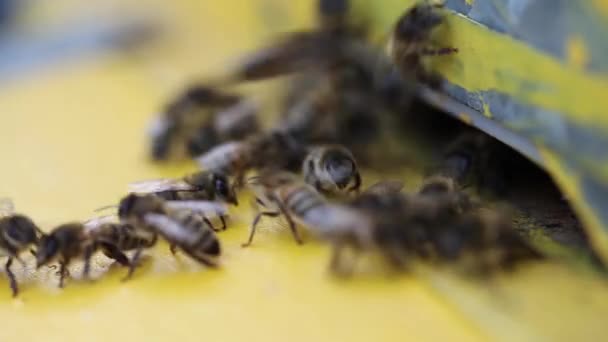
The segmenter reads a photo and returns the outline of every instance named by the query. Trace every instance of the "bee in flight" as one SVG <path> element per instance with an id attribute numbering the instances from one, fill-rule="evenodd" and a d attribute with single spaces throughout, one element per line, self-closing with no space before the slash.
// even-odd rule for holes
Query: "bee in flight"
<path id="1" fill-rule="evenodd" d="M 200 171 L 186 176 L 181 179 L 165 179 L 149 180 L 132 183 L 129 186 L 130 193 L 143 194 L 152 194 L 168 201 L 218 201 L 238 205 L 235 187 L 231 185 L 228 177 L 221 172 L 211 171 Z M 217 215 L 221 221 L 223 230 L 227 229 L 224 215 Z"/>
<path id="2" fill-rule="evenodd" d="M 19 292 L 18 285 L 15 276 L 11 270 L 11 266 L 14 259 L 18 260 L 25 265 L 19 255 L 32 246 L 36 245 L 40 236 L 42 233 L 38 227 L 31 219 L 24 215 L 15 213 L 12 200 L 3 197 L 0 201 L 0 256 L 4 256 L 8 257 L 5 267 L 5 271 L 9 279 L 13 297 L 17 296 Z"/>
<path id="3" fill-rule="evenodd" d="M 173 252 L 178 249 L 184 252 L 190 257 L 198 262 L 210 267 L 217 267 L 217 260 L 221 253 L 220 243 L 211 224 L 205 215 L 211 212 L 219 213 L 226 215 L 226 209 L 224 205 L 216 202 L 202 201 L 165 201 L 156 196 L 148 194 L 130 194 L 120 201 L 118 213 L 121 222 L 132 224 L 136 228 L 145 230 L 159 235 L 169 243 Z M 136 264 L 140 255 L 138 250 L 131 262 Z"/>
<path id="4" fill-rule="evenodd" d="M 303 163 L 303 168 L 302 172 L 304 176 L 305 182 L 313 186 L 320 192 L 326 194 L 337 195 L 346 192 L 358 192 L 361 185 L 361 178 L 356 161 L 353 155 L 346 147 L 339 145 L 326 145 L 315 147 L 311 150 Z"/>

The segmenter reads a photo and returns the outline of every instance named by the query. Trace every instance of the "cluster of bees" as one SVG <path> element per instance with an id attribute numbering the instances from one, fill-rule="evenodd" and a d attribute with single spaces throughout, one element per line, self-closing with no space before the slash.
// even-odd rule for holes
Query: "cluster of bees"
<path id="1" fill-rule="evenodd" d="M 347 0 L 319 0 L 319 25 L 312 30 L 287 34 L 249 57 L 226 76 L 208 83 L 193 86 L 170 103 L 152 125 L 150 151 L 154 160 L 169 160 L 185 153 L 198 162 L 202 170 L 179 179 L 163 179 L 138 182 L 130 185 L 130 193 L 120 200 L 116 214 L 62 225 L 45 234 L 27 217 L 13 212 L 10 203 L 5 203 L 4 215 L 0 220 L 0 251 L 7 257 L 6 270 L 14 296 L 19 292 L 11 267 L 13 260 L 21 261 L 20 254 L 29 250 L 36 256 L 37 268 L 59 261 L 59 285 L 63 286 L 69 264 L 76 259 L 84 260 L 83 278 L 89 275 L 91 257 L 98 251 L 129 269 L 126 280 L 133 275 L 143 251 L 154 246 L 159 238 L 166 240 L 175 254 L 178 250 L 204 266 L 217 267 L 222 248 L 217 233 L 227 228 L 228 206 L 238 206 L 237 193 L 246 188 L 254 194 L 256 213 L 243 248 L 253 243 L 257 225 L 262 217 L 284 217 L 296 243 L 303 243 L 298 229 L 304 228 L 333 247 L 329 269 L 338 274 L 351 273 L 352 264 L 344 260 L 344 250 L 375 253 L 396 269 L 406 269 L 413 259 L 442 262 L 472 261 L 477 271 L 488 272 L 497 268 L 510 268 L 522 261 L 541 258 L 540 254 L 515 232 L 507 214 L 483 206 L 462 190 L 469 179 L 473 178 L 487 158 L 477 136 L 459 139 L 445 151 L 443 160 L 427 178 L 417 192 L 405 193 L 401 180 L 384 180 L 363 189 L 359 163 L 369 165 L 368 155 L 378 154 L 373 143 L 382 133 L 382 125 L 387 116 L 406 111 L 420 86 L 439 87 L 440 79 L 425 69 L 425 59 L 458 52 L 456 48 L 432 48 L 428 47 L 431 32 L 443 23 L 441 5 L 421 3 L 407 10 L 394 27 L 388 56 L 365 42 L 365 29 L 351 24 Z M 295 74 L 285 98 L 284 114 L 272 128 L 263 130 L 258 122 L 259 106 L 253 101 L 223 89 L 234 83 L 266 79 Z"/>

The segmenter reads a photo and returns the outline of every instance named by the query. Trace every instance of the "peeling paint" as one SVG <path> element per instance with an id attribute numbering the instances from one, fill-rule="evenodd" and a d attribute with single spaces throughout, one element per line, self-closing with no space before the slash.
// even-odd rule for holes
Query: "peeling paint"
<path id="1" fill-rule="evenodd" d="M 585 42 L 582 37 L 578 36 L 572 36 L 567 40 L 565 48 L 568 63 L 573 67 L 582 70 L 588 65 L 590 58 L 588 50 Z"/>
<path id="2" fill-rule="evenodd" d="M 460 112 L 457 116 L 461 121 L 469 125 L 471 125 L 473 122 L 472 118 L 466 113 Z"/>
<path id="3" fill-rule="evenodd" d="M 605 17 L 608 17 L 608 1 L 604 0 L 593 0 L 594 7 Z"/>
<path id="4" fill-rule="evenodd" d="M 608 222 L 603 221 L 597 211 L 606 210 L 601 203 L 595 203 L 604 193 L 585 191 L 608 183 L 608 119 L 604 109 L 608 107 L 608 47 L 605 43 L 608 25 L 601 15 L 608 15 L 608 0 L 575 2 L 567 0 L 490 0 L 474 2 L 466 8 L 465 0 L 448 0 L 450 6 L 464 14 L 447 11 L 445 23 L 433 35 L 433 45 L 458 47 L 459 53 L 435 59 L 431 67 L 447 81 L 443 89 L 444 94 L 457 101 L 456 105 L 438 101 L 440 107 L 462 120 L 462 112 L 467 113 L 473 125 L 529 156 L 542 150 L 542 158 L 535 159 L 550 173 L 568 196 L 587 229 L 595 247 L 604 260 L 608 262 Z M 387 0 L 387 5 L 373 7 L 369 15 L 377 15 L 376 28 L 389 28 L 406 7 L 415 1 Z M 472 19 L 475 16 L 486 19 L 495 26 L 489 28 Z M 601 7 L 607 11 L 596 11 L 593 5 Z"/>
<path id="5" fill-rule="evenodd" d="M 487 118 L 492 118 L 492 114 L 490 110 L 489 105 L 487 103 L 483 102 L 482 107 L 483 105 L 483 112 L 484 116 L 489 117 Z"/>

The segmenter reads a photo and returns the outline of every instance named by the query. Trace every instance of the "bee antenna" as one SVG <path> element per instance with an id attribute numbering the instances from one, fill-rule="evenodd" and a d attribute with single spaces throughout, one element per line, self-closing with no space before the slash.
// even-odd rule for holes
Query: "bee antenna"
<path id="1" fill-rule="evenodd" d="M 94 210 L 94 212 L 98 212 L 105 211 L 111 209 L 117 209 L 120 207 L 117 205 L 108 205 L 101 207 Z"/>

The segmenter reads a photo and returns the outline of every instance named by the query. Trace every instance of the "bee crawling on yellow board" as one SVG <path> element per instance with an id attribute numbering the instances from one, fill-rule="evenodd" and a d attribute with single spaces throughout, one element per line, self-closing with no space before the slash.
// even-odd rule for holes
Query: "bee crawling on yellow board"
<path id="1" fill-rule="evenodd" d="M 199 171 L 188 175 L 180 179 L 161 179 L 140 181 L 129 184 L 129 193 L 144 194 L 152 194 L 168 201 L 217 201 L 231 204 L 236 206 L 238 203 L 235 186 L 230 184 L 230 179 L 223 172 L 203 171 Z M 220 214 L 218 216 L 222 224 L 222 230 L 225 230 L 227 226 L 224 216 Z"/>
<path id="2" fill-rule="evenodd" d="M 431 33 L 443 23 L 443 14 L 438 10 L 445 6 L 441 3 L 430 3 L 422 2 L 408 9 L 397 22 L 393 30 L 388 47 L 388 52 L 396 66 L 405 74 L 409 76 L 413 74 L 417 80 L 428 84 L 435 87 L 439 85 L 439 81 L 436 76 L 429 73 L 425 68 L 423 60 L 425 56 L 438 56 L 452 54 L 458 52 L 458 49 L 453 47 L 443 47 L 439 48 L 431 47 L 430 41 Z"/>
<path id="3" fill-rule="evenodd" d="M 84 259 L 83 279 L 89 279 L 91 257 L 99 250 L 105 255 L 123 266 L 131 268 L 131 263 L 125 252 L 152 246 L 155 242 L 155 236 L 143 234 L 128 224 L 110 222 L 104 219 L 94 219 L 85 223 L 77 222 L 63 224 L 55 228 L 48 234 L 42 236 L 36 253 L 37 269 L 58 259 L 60 268 L 58 272 L 59 276 L 59 287 L 64 288 L 65 278 L 68 274 L 68 266 L 76 259 Z"/>
<path id="4" fill-rule="evenodd" d="M 19 292 L 18 285 L 15 276 L 11 270 L 11 268 L 14 258 L 24 264 L 20 256 L 21 253 L 36 245 L 42 233 L 36 224 L 28 217 L 24 215 L 15 213 L 12 200 L 3 197 L 0 201 L 0 256 L 5 256 L 8 258 L 4 268 L 8 278 L 13 297 L 17 296 Z"/>
<path id="5" fill-rule="evenodd" d="M 178 249 L 184 252 L 190 257 L 200 263 L 213 268 L 218 267 L 217 260 L 221 253 L 220 243 L 211 222 L 205 217 L 210 213 L 219 213 L 227 216 L 227 208 L 222 203 L 206 201 L 165 201 L 158 197 L 150 194 L 145 195 L 131 194 L 123 198 L 119 205 L 118 216 L 122 222 L 127 222 L 139 229 L 159 235 L 169 243 L 173 253 Z M 140 248 L 133 257 L 132 264 L 136 264 L 141 252 Z M 130 274 L 135 270 L 131 267 Z"/>

